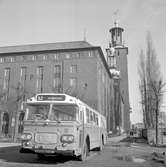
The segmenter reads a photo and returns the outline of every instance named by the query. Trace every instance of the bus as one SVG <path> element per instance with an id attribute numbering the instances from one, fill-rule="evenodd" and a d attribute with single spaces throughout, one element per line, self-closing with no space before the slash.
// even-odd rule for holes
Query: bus
<path id="1" fill-rule="evenodd" d="M 90 151 L 94 149 L 100 151 L 102 150 L 103 146 L 106 142 L 106 121 L 105 117 L 95 110 L 77 98 L 65 94 L 41 93 L 27 100 L 25 104 L 24 129 L 21 138 L 21 144 L 20 153 L 30 153 L 37 154 L 40 159 L 47 155 L 72 155 L 78 158 L 79 160 L 84 161 L 89 154 Z"/>

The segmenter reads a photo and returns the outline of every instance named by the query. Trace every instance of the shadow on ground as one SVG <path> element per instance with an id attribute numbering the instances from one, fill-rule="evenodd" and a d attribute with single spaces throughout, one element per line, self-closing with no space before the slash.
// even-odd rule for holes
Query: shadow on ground
<path id="1" fill-rule="evenodd" d="M 36 154 L 24 154 L 19 152 L 19 146 L 15 146 L 13 147 L 6 147 L 0 148 L 0 159 L 2 162 L 15 163 L 27 163 L 32 164 L 30 163 L 37 164 L 58 164 L 67 162 L 72 161 L 74 161 L 74 163 L 82 163 L 75 158 L 76 157 L 68 156 L 45 156 L 44 158 L 40 159 L 38 158 Z"/>
<path id="2" fill-rule="evenodd" d="M 127 142 L 134 143 L 132 142 L 139 143 L 148 144 L 148 141 L 145 139 L 141 137 L 127 137 L 123 139 L 119 142 Z"/>

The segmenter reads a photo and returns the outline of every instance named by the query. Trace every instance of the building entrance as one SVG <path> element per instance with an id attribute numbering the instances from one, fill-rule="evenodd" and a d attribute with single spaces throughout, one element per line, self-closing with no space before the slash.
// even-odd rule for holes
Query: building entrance
<path id="1" fill-rule="evenodd" d="M 9 115 L 6 111 L 3 115 L 2 124 L 2 135 L 6 137 L 8 136 L 9 124 Z"/>
<path id="2" fill-rule="evenodd" d="M 23 130 L 23 125 L 24 113 L 22 111 L 19 116 L 18 127 L 18 133 L 21 134 L 22 134 Z"/>

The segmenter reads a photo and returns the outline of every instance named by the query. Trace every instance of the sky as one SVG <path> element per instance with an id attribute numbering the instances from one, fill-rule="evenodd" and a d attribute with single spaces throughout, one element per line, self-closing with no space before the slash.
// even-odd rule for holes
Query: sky
<path id="1" fill-rule="evenodd" d="M 161 68 L 164 80 L 166 80 L 166 67 L 165 69 L 166 58 L 165 51 L 166 37 L 165 33 L 166 29 L 166 0 L 89 0 L 0 0 L 0 46 L 5 46 L 29 44 L 62 42 L 69 41 L 81 41 L 85 37 L 88 42 L 95 46 L 101 46 L 104 54 L 111 38 L 109 31 L 110 28 L 114 26 L 115 19 L 118 20 L 120 27 L 124 28 L 123 37 L 125 44 L 129 49 L 128 60 L 129 89 L 130 103 L 132 109 L 131 118 L 132 123 L 141 122 L 142 120 L 142 116 L 138 86 L 139 77 L 137 68 L 140 49 L 145 49 L 145 40 L 147 31 L 151 31 L 153 42 Z M 166 105 L 166 99 L 165 101 L 163 105 Z M 118 11 L 117 15 L 113 14 Z M 166 108 L 162 108 L 163 112 Z"/>

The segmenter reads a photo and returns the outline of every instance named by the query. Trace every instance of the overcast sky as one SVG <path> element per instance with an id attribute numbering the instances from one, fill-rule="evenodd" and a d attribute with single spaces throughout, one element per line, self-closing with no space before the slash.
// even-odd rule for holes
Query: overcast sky
<path id="1" fill-rule="evenodd" d="M 165 33 L 166 29 L 166 0 L 0 0 L 0 46 L 19 45 L 26 44 L 59 42 L 68 41 L 83 40 L 85 29 L 86 31 L 86 38 L 89 43 L 96 46 L 101 46 L 104 52 L 108 45 L 110 38 L 109 30 L 113 25 L 114 20 L 117 18 L 119 21 L 119 26 L 123 27 L 125 30 L 123 34 L 123 40 L 125 41 L 125 45 L 129 47 L 128 63 L 129 79 L 129 83 L 130 103 L 132 110 L 131 118 L 132 122 L 137 122 L 142 121 L 142 117 L 138 87 L 138 78 L 137 65 L 139 52 L 141 48 L 145 49 L 145 37 L 147 31 L 151 31 L 154 44 L 161 66 L 161 70 L 165 80 L 166 78 L 166 70 L 165 66 L 166 60 L 165 48 L 166 42 L 166 37 Z M 116 18 L 114 12 L 118 10 L 119 11 Z M 163 111 L 166 108 L 162 108 Z"/>

